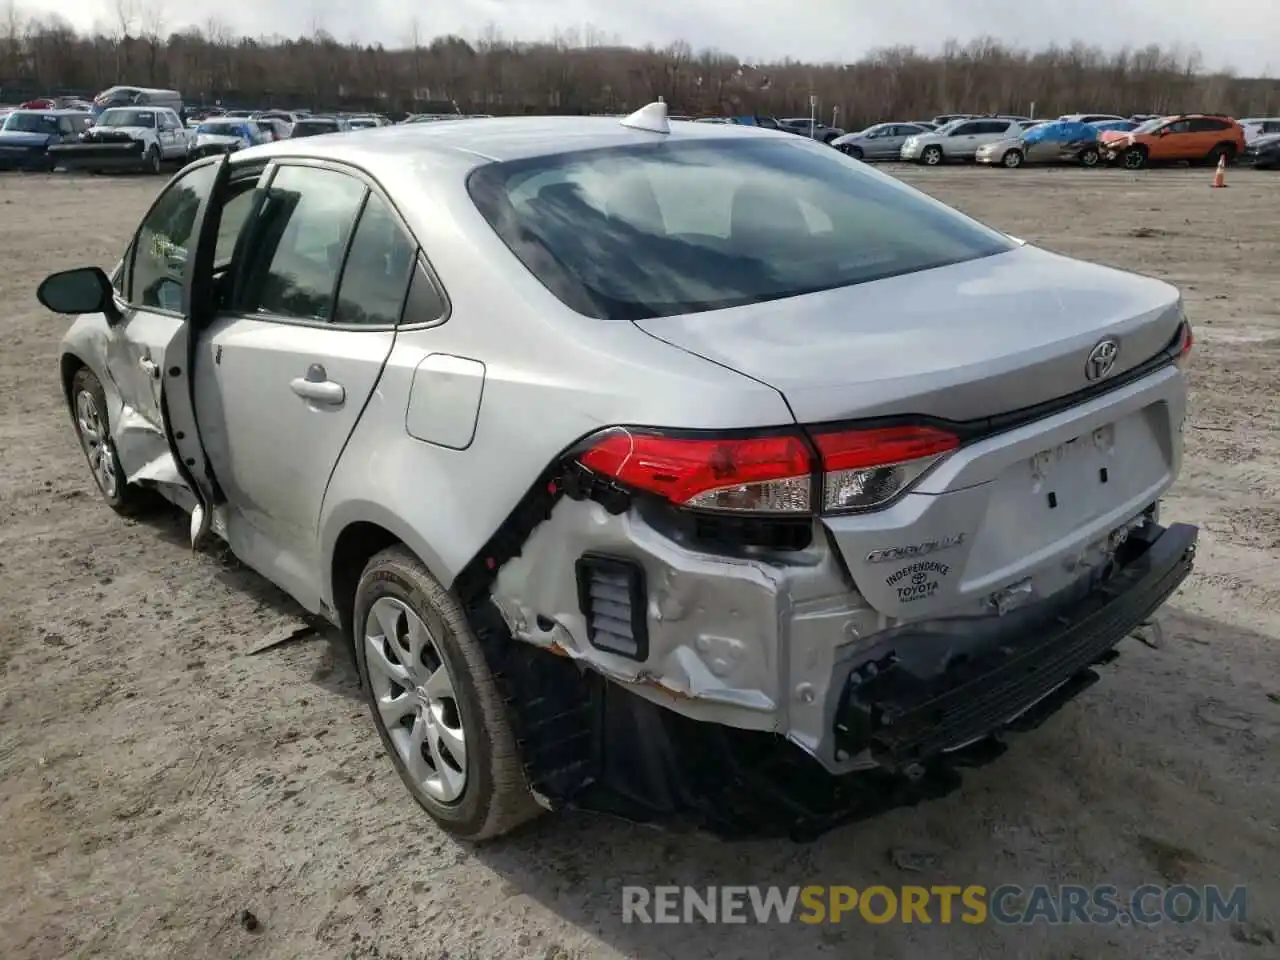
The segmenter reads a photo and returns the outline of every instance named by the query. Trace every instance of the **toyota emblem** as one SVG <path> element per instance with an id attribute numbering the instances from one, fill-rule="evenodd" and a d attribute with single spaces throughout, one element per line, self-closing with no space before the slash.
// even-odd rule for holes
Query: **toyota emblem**
<path id="1" fill-rule="evenodd" d="M 1091 350 L 1086 363 L 1086 378 L 1090 381 L 1096 381 L 1105 378 L 1112 370 L 1118 357 L 1120 347 L 1118 341 L 1112 338 L 1106 338 L 1097 343 Z"/>

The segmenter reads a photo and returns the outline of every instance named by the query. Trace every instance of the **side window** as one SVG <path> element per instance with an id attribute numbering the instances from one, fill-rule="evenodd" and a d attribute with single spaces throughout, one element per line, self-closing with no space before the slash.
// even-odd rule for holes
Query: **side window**
<path id="1" fill-rule="evenodd" d="M 1190 132 L 1191 128 L 1191 120 L 1180 120 L 1167 125 L 1162 132 L 1170 134 L 1184 134 Z"/>
<path id="2" fill-rule="evenodd" d="M 384 201 L 371 193 L 356 228 L 342 273 L 334 322 L 346 324 L 393 325 L 399 322 L 417 253 L 417 246 L 407 235 Z"/>
<path id="3" fill-rule="evenodd" d="M 273 178 L 253 226 L 254 233 L 245 257 L 247 268 L 238 298 L 238 309 L 249 314 L 261 313 L 314 321 L 333 320 L 333 301 L 338 275 L 355 220 L 367 191 L 363 183 L 344 173 L 333 170 L 298 166 L 283 166 Z"/>
<path id="4" fill-rule="evenodd" d="M 953 130 L 951 136 L 965 136 L 977 134 L 979 125 L 974 123 L 966 123 L 960 125 Z"/>
<path id="5" fill-rule="evenodd" d="M 188 251 L 201 203 L 210 195 L 216 176 L 216 164 L 207 164 L 190 172 L 169 187 L 158 199 L 144 220 L 135 238 L 125 291 L 130 304 L 173 311 L 180 311 L 182 291 L 189 259 Z"/>

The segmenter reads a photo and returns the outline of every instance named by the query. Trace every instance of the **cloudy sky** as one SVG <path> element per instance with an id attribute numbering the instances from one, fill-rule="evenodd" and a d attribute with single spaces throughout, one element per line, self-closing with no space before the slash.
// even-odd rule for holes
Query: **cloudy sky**
<path id="1" fill-rule="evenodd" d="M 988 34 L 1019 45 L 1038 46 L 1077 39 L 1110 47 L 1151 43 L 1198 48 L 1207 67 L 1232 69 L 1239 74 L 1280 74 L 1280 3 L 1272 0 L 887 0 L 575 0 L 450 0 L 446 3 L 417 5 L 396 0 L 80 0 L 14 0 L 26 12 L 57 11 L 80 29 L 115 20 L 118 1 L 139 10 L 161 10 L 166 30 L 203 23 L 211 15 L 238 32 L 256 35 L 309 33 L 317 25 L 340 39 L 403 44 L 411 34 L 415 9 L 421 36 L 452 33 L 475 38 L 491 23 L 505 37 L 527 39 L 548 38 L 556 28 L 592 27 L 629 44 L 664 43 L 684 38 L 696 47 L 711 46 L 748 58 L 852 59 L 874 47 L 898 44 L 935 48 L 951 36 L 962 40 Z"/>

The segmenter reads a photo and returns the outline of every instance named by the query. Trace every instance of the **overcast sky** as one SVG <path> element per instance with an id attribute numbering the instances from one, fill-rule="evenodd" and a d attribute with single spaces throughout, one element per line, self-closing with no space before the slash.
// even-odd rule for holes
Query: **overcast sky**
<path id="1" fill-rule="evenodd" d="M 394 0 L 120 0 L 136 9 L 162 9 L 165 30 L 202 24 L 210 15 L 240 33 L 300 35 L 320 26 L 341 41 L 405 43 L 416 9 L 422 37 L 451 32 L 475 38 L 491 23 L 507 38 L 544 39 L 557 28 L 581 28 L 585 23 L 625 43 L 662 45 L 683 38 L 696 47 L 712 46 L 751 59 L 851 60 L 875 47 L 903 43 L 934 50 L 950 37 L 964 40 L 989 33 L 1007 42 L 1034 47 L 1077 39 L 1113 48 L 1151 43 L 1198 48 L 1207 67 L 1233 69 L 1237 74 L 1272 75 L 1280 71 L 1280 3 L 1275 0 L 886 0 L 560 0 L 451 0 L 417 5 Z M 116 20 L 117 0 L 15 0 L 27 12 L 57 11 L 80 29 Z"/>

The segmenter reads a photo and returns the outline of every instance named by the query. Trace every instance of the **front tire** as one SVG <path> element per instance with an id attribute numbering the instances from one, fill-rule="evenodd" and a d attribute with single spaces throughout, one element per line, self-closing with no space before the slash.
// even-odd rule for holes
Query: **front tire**
<path id="1" fill-rule="evenodd" d="M 352 621 L 357 662 L 362 684 L 376 728 L 396 770 L 414 798 L 444 830 L 464 840 L 481 841 L 507 833 L 542 813 L 529 788 L 505 703 L 461 605 L 406 548 L 398 546 L 380 552 L 368 563 L 357 587 Z"/>
<path id="2" fill-rule="evenodd" d="M 855 145 L 839 148 L 848 156 L 853 159 L 861 161 L 864 159 L 864 154 L 862 149 Z"/>
<path id="3" fill-rule="evenodd" d="M 936 166 L 941 164 L 943 159 L 943 153 L 941 148 L 935 145 L 926 147 L 922 152 L 921 157 L 921 161 L 924 165 L 931 166 Z"/>
<path id="4" fill-rule="evenodd" d="M 1130 147 L 1123 154 L 1123 163 L 1125 168 L 1131 170 L 1140 170 L 1146 167 L 1147 163 L 1147 156 L 1146 151 L 1139 147 Z"/>
<path id="5" fill-rule="evenodd" d="M 1024 159 L 1022 151 L 1015 148 L 1007 151 L 1003 156 L 1001 161 L 1003 166 L 1010 169 L 1015 169 L 1022 166 Z"/>
<path id="6" fill-rule="evenodd" d="M 159 175 L 162 171 L 162 159 L 159 149 L 153 145 L 148 148 L 145 158 L 145 168 L 148 173 L 154 175 Z"/>
<path id="7" fill-rule="evenodd" d="M 70 387 L 70 399 L 76 431 L 96 485 L 104 501 L 117 513 L 127 516 L 136 515 L 156 502 L 150 491 L 129 483 L 116 455 L 111 433 L 106 396 L 101 383 L 94 373 L 83 366 L 73 376 Z"/>

